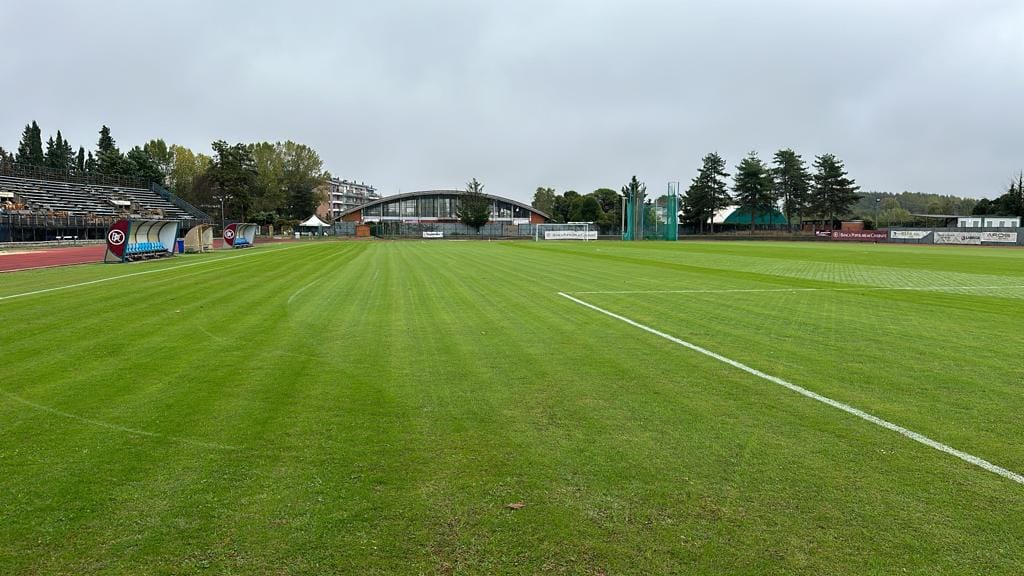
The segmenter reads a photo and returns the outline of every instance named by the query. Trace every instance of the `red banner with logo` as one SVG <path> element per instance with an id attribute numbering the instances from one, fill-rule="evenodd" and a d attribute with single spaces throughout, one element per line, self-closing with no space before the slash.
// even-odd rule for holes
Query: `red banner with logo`
<path id="1" fill-rule="evenodd" d="M 108 252 L 118 259 L 122 259 L 128 242 L 129 223 L 128 220 L 123 219 L 115 222 L 108 231 L 106 238 Z"/>
<path id="2" fill-rule="evenodd" d="M 223 232 L 223 237 L 226 244 L 233 247 L 234 243 L 237 233 L 237 224 L 232 224 L 228 225 Z"/>
<path id="3" fill-rule="evenodd" d="M 870 230 L 850 231 L 834 230 L 831 235 L 831 240 L 846 241 L 884 242 L 888 240 L 888 230 Z"/>

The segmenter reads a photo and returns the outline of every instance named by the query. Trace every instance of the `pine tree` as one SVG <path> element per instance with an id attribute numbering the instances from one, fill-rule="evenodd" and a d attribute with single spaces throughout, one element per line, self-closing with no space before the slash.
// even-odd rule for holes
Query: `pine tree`
<path id="1" fill-rule="evenodd" d="M 1009 216 L 1019 216 L 1024 217 L 1024 172 L 1020 172 L 1011 182 L 1008 191 L 1004 194 L 993 201 L 992 206 L 998 215 Z"/>
<path id="2" fill-rule="evenodd" d="M 751 151 L 737 166 L 734 181 L 735 200 L 739 206 L 750 214 L 751 220 L 750 230 L 754 233 L 758 214 L 773 212 L 775 208 L 775 200 L 773 192 L 773 184 L 770 173 L 756 152 Z"/>
<path id="3" fill-rule="evenodd" d="M 110 129 L 104 124 L 99 132 L 100 136 L 97 144 L 96 165 L 96 171 L 102 174 L 124 174 L 129 168 L 123 160 L 123 156 L 116 146 L 116 142 L 110 133 Z"/>
<path id="4" fill-rule="evenodd" d="M 31 124 L 26 125 L 15 157 L 15 161 L 21 164 L 36 166 L 45 166 L 45 158 L 42 145 L 41 134 L 41 130 L 36 122 L 33 120 Z"/>
<path id="5" fill-rule="evenodd" d="M 717 153 L 709 153 L 703 159 L 703 163 L 696 176 L 692 181 L 683 199 L 684 218 L 688 220 L 699 224 L 701 233 L 705 222 L 710 222 L 710 232 L 714 232 L 714 216 L 717 211 L 730 205 L 732 201 L 728 191 L 726 180 L 729 176 L 725 171 L 726 161 Z"/>
<path id="6" fill-rule="evenodd" d="M 45 156 L 45 164 L 47 167 L 60 172 L 69 172 L 72 168 L 72 163 L 73 153 L 68 143 L 64 140 L 60 131 L 58 130 L 56 138 L 50 137 L 47 142 Z"/>
<path id="7" fill-rule="evenodd" d="M 456 215 L 463 224 L 474 229 L 479 233 L 480 228 L 491 219 L 491 201 L 483 192 L 484 186 L 474 178 L 468 183 L 464 194 L 460 195 L 456 211 Z"/>
<path id="8" fill-rule="evenodd" d="M 772 170 L 776 197 L 781 199 L 784 211 L 791 230 L 793 229 L 793 214 L 798 215 L 802 219 L 810 201 L 810 193 L 812 178 L 802 157 L 790 149 L 778 150 L 774 156 L 774 166 Z"/>
<path id="9" fill-rule="evenodd" d="M 816 213 L 829 217 L 830 229 L 835 219 L 848 213 L 851 207 L 861 197 L 856 193 L 859 189 L 854 180 L 849 178 L 842 161 L 831 154 L 824 154 L 815 158 L 814 166 L 815 170 L 812 202 Z"/>
<path id="10" fill-rule="evenodd" d="M 76 164 L 78 173 L 83 175 L 86 171 L 86 155 L 84 147 L 80 147 L 77 156 L 77 160 Z"/>
<path id="11" fill-rule="evenodd" d="M 44 165 L 49 168 L 56 168 L 55 164 L 58 160 L 57 155 L 58 155 L 56 143 L 52 136 L 46 141 L 46 148 L 44 154 Z"/>
<path id="12" fill-rule="evenodd" d="M 64 170 L 68 172 L 73 172 L 75 169 L 75 152 L 69 141 L 65 139 L 63 141 L 63 149 L 61 155 L 64 162 Z M 60 132 L 58 130 L 58 136 L 60 136 Z"/>
<path id="13" fill-rule="evenodd" d="M 97 162 L 93 155 L 91 151 L 87 152 L 87 157 L 84 163 L 84 173 L 90 174 L 88 173 L 95 174 L 98 170 Z"/>
<path id="14" fill-rule="evenodd" d="M 103 125 L 99 133 L 100 137 L 98 141 L 97 149 L 97 153 L 101 154 L 105 152 L 118 152 L 114 138 L 111 136 L 109 127 Z"/>

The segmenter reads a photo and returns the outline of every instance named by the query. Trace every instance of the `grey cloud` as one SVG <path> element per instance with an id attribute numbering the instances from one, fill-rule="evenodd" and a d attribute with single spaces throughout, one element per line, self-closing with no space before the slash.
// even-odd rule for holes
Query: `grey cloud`
<path id="1" fill-rule="evenodd" d="M 48 134 L 59 128 L 76 144 L 94 145 L 99 124 L 109 124 L 123 147 L 157 137 L 205 151 L 216 137 L 234 141 L 293 139 L 316 147 L 333 173 L 375 183 L 383 192 L 460 185 L 475 175 L 493 192 L 527 200 L 539 185 L 586 191 L 603 186 L 618 187 L 636 172 L 655 191 L 671 180 L 689 181 L 705 152 L 718 149 L 733 164 L 751 148 L 768 157 L 779 147 L 793 147 L 808 157 L 827 151 L 839 154 L 865 189 L 910 190 L 978 196 L 1000 194 L 1010 173 L 1024 168 L 1024 120 L 1016 111 L 1024 83 L 1024 6 L 1015 1 L 840 1 L 604 2 L 595 0 L 496 2 L 241 2 L 237 3 L 51 2 L 5 6 L 0 17 L 0 77 L 12 79 L 0 93 L 0 145 L 12 149 L 24 123 L 36 118 Z"/>

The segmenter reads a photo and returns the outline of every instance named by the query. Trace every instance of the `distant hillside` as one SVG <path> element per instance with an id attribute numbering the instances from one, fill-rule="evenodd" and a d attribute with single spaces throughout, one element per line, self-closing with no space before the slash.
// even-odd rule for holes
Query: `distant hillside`
<path id="1" fill-rule="evenodd" d="M 858 218 L 873 220 L 876 207 L 876 198 L 880 198 L 879 210 L 898 208 L 892 201 L 898 202 L 898 207 L 912 214 L 947 214 L 970 215 L 978 199 L 914 192 L 903 192 L 899 193 L 881 192 L 862 192 L 862 197 L 851 209 L 852 213 Z"/>

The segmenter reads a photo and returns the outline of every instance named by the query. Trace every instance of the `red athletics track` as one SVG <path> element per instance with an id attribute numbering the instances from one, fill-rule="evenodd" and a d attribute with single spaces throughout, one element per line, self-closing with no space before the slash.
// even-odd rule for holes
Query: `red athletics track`
<path id="1" fill-rule="evenodd" d="M 44 249 L 33 249 L 22 252 L 18 252 L 17 248 L 6 248 L 18 253 L 10 253 L 0 252 L 0 272 L 11 272 L 21 270 L 95 262 L 102 261 L 106 249 L 106 245 L 88 245 L 90 246 L 67 247 Z"/>
<path id="2" fill-rule="evenodd" d="M 0 251 L 0 273 L 59 266 L 101 262 L 105 254 L 106 246 L 101 244 L 87 246 L 35 249 L 20 251 L 12 246 L 5 249 L 16 253 L 7 253 Z M 258 244 L 282 242 L 290 239 L 259 239 Z M 214 249 L 222 248 L 222 240 L 217 238 L 214 242 Z"/>

